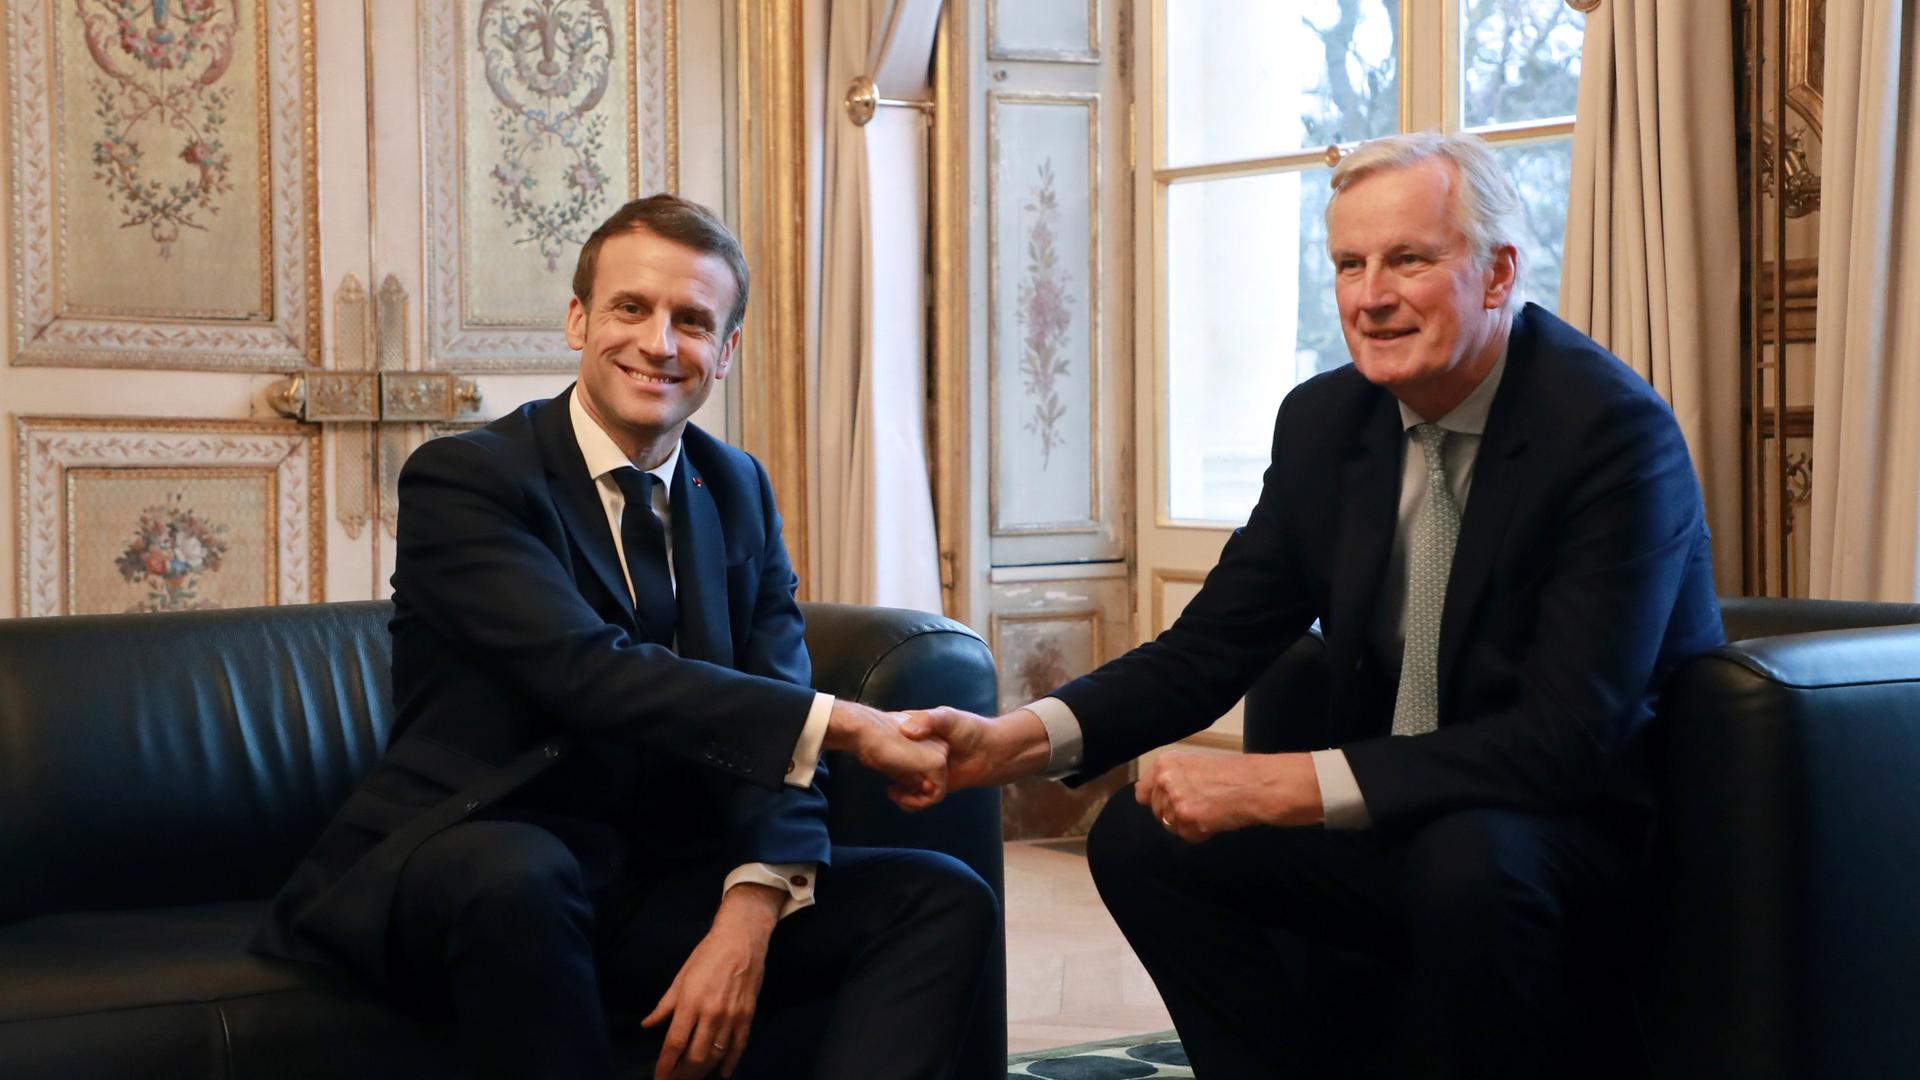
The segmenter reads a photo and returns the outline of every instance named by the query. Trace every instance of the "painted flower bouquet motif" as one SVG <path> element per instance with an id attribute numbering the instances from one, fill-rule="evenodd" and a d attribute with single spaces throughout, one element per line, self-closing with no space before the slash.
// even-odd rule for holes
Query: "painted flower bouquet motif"
<path id="1" fill-rule="evenodd" d="M 165 259 L 184 229 L 205 230 L 204 218 L 219 213 L 217 197 L 232 190 L 231 157 L 220 138 L 231 96 L 229 88 L 217 85 L 232 63 L 240 14 L 239 0 L 74 0 L 88 53 L 101 72 L 89 78 L 101 132 L 90 153 L 96 179 L 105 185 L 108 201 L 121 207 L 123 228 L 145 227 Z M 150 160 L 148 149 L 170 138 L 176 141 L 171 157 L 182 164 L 167 170 L 164 159 Z"/>
<path id="2" fill-rule="evenodd" d="M 1038 180 L 1030 200 L 1022 208 L 1033 217 L 1027 238 L 1027 266 L 1018 286 L 1016 308 L 1023 349 L 1020 367 L 1024 391 L 1032 402 L 1032 411 L 1022 428 L 1036 434 L 1040 440 L 1042 470 L 1049 466 L 1051 451 L 1066 440 L 1058 428 L 1067 411 L 1060 398 L 1058 380 L 1069 374 L 1068 339 L 1073 298 L 1067 289 L 1071 279 L 1059 265 L 1055 236 L 1060 209 L 1055 190 L 1051 158 L 1038 165 Z"/>
<path id="3" fill-rule="evenodd" d="M 609 178 L 601 165 L 606 115 L 592 115 L 609 86 L 615 40 L 611 18 L 603 0 L 486 0 L 480 8 L 477 46 L 483 57 L 485 78 L 498 103 L 491 110 L 499 136 L 500 157 L 489 174 L 494 183 L 493 204 L 504 211 L 504 224 L 521 232 L 514 242 L 535 244 L 552 272 L 577 249 L 604 214 Z"/>
<path id="4" fill-rule="evenodd" d="M 219 604 L 198 596 L 202 576 L 218 572 L 229 547 L 224 524 L 215 525 L 182 504 L 182 497 L 174 496 L 168 504 L 148 507 L 142 512 L 131 542 L 115 563 L 121 577 L 131 583 L 145 582 L 149 588 L 146 600 L 127 609 L 132 613 L 216 608 Z"/>

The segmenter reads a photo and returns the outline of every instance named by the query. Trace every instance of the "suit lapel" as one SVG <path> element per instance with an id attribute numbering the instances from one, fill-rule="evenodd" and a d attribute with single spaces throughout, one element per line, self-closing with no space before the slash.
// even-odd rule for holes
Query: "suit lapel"
<path id="1" fill-rule="evenodd" d="M 1532 347 L 1527 318 L 1521 317 L 1514 324 L 1504 373 L 1488 416 L 1455 551 L 1444 604 L 1436 672 L 1440 701 L 1445 702 L 1451 671 L 1460 655 L 1524 482 L 1529 413 L 1519 400 L 1527 393 L 1528 360 Z"/>
<path id="2" fill-rule="evenodd" d="M 572 541 L 604 587 L 613 595 L 634 631 L 638 629 L 631 596 L 622 573 L 604 507 L 572 431 L 569 405 L 572 387 L 536 412 L 533 420 L 555 505 Z"/>
<path id="3" fill-rule="evenodd" d="M 1367 635 L 1395 529 L 1399 501 L 1400 443 L 1404 435 L 1395 398 L 1382 391 L 1368 416 L 1356 451 L 1343 467 L 1339 497 L 1340 515 L 1333 565 L 1328 642 L 1334 672 L 1345 673 L 1359 655 Z"/>
<path id="4" fill-rule="evenodd" d="M 724 538 L 718 513 L 708 486 L 685 450 L 688 444 L 683 438 L 681 462 L 674 475 L 671 496 L 673 511 L 672 543 L 679 612 L 677 651 L 683 656 L 731 667 L 733 663 L 732 638 L 728 621 Z"/>

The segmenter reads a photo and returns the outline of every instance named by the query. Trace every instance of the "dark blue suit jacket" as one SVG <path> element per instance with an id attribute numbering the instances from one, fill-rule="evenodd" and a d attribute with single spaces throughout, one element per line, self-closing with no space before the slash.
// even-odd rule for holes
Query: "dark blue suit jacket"
<path id="1" fill-rule="evenodd" d="M 752 457 L 688 425 L 672 492 L 675 574 L 682 601 L 676 651 L 646 642 L 624 582 L 606 516 L 572 433 L 568 395 L 529 404 L 482 429 L 428 442 L 410 457 L 401 475 L 392 677 L 397 717 L 384 759 L 354 793 L 287 885 L 254 945 L 262 951 L 301 959 L 343 959 L 377 982 L 384 977 L 386 920 L 399 868 L 421 840 L 474 815 L 530 820 L 550 827 L 574 848 L 589 879 L 613 873 L 629 859 L 828 862 L 824 796 L 782 782 L 814 695 L 791 569 L 766 473 Z"/>
<path id="2" fill-rule="evenodd" d="M 1438 663 L 1440 730 L 1417 738 L 1389 737 L 1398 672 L 1382 670 L 1368 636 L 1396 525 L 1405 436 L 1396 400 L 1349 365 L 1307 381 L 1288 395 L 1278 414 L 1271 467 L 1250 521 L 1233 535 L 1198 595 L 1162 636 L 1057 692 L 1084 724 L 1087 776 L 1201 729 L 1229 708 L 1273 659 L 1318 618 L 1330 661 L 1329 715 L 1292 717 L 1294 746 L 1343 747 L 1376 827 L 1402 829 L 1466 807 L 1498 807 L 1545 813 L 1602 811 L 1644 821 L 1651 807 L 1645 737 L 1657 692 L 1676 663 L 1722 642 L 1701 497 L 1688 452 L 1668 406 L 1625 365 L 1544 309 L 1528 304 L 1514 320 L 1506 366 L 1480 446 L 1446 598 Z"/>

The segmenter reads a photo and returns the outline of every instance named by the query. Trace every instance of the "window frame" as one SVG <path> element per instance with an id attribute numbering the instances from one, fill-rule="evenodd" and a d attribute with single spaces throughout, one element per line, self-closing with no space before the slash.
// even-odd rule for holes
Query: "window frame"
<path id="1" fill-rule="evenodd" d="M 1143 53 L 1140 67 L 1149 75 L 1149 108 L 1135 117 L 1135 139 L 1148 153 L 1134 156 L 1135 181 L 1145 228 L 1136 227 L 1140 253 L 1149 272 L 1135 280 L 1144 325 L 1137 329 L 1137 340 L 1149 343 L 1151 369 L 1135 377 L 1151 389 L 1140 412 L 1151 411 L 1152 449 L 1141 485 L 1152 506 L 1151 526 L 1159 529 L 1217 531 L 1236 528 L 1240 521 L 1172 517 L 1169 460 L 1171 368 L 1168 297 L 1168 193 L 1175 184 L 1301 171 L 1332 166 L 1352 144 L 1260 157 L 1167 167 L 1166 0 L 1149 0 L 1135 8 L 1136 26 Z M 1400 131 L 1438 130 L 1476 133 L 1499 149 L 1571 139 L 1575 127 L 1571 116 L 1466 127 L 1461 126 L 1462 43 L 1461 0 L 1398 0 L 1401 30 L 1398 51 Z"/>

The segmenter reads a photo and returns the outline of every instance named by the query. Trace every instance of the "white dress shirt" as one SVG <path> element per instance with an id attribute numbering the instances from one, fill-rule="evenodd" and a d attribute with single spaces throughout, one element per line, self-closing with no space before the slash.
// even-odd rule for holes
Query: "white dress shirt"
<path id="1" fill-rule="evenodd" d="M 1427 421 L 1402 401 L 1399 406 L 1403 428 L 1403 467 L 1396 525 L 1386 576 L 1378 595 L 1372 640 L 1385 665 L 1398 669 L 1404 644 L 1407 579 L 1406 555 L 1413 523 L 1427 496 L 1428 481 L 1424 449 L 1412 429 Z M 1443 452 L 1457 504 L 1464 516 L 1473 473 L 1490 408 L 1503 374 L 1507 357 L 1504 349 L 1491 371 L 1462 402 L 1435 423 L 1451 433 Z M 1310 752 L 1324 810 L 1326 827 L 1333 829 L 1363 829 L 1370 825 L 1364 797 L 1342 749 L 1330 748 Z M 1083 729 L 1070 708 L 1058 698 L 1045 697 L 1026 706 L 1040 718 L 1050 741 L 1048 776 L 1062 776 L 1077 770 L 1084 757 Z"/>
<path id="2" fill-rule="evenodd" d="M 606 514 L 621 571 L 632 600 L 633 585 L 625 557 L 621 525 L 627 502 L 614 476 L 619 469 L 636 467 L 586 411 L 576 388 L 569 401 L 569 412 L 575 437 Z M 813 904 L 817 865 L 812 863 L 786 864 L 748 863 L 734 869 L 724 880 L 723 893 L 739 883 L 763 884 L 788 893 L 781 917 Z M 834 699 L 832 695 L 816 693 L 783 782 L 803 789 L 813 783 Z M 664 463 L 649 472 L 661 481 L 652 488 L 653 510 L 664 528 L 670 584 L 678 591 L 672 564 L 672 512 L 670 495 L 672 480 L 679 462 L 681 447 L 677 442 Z"/>

